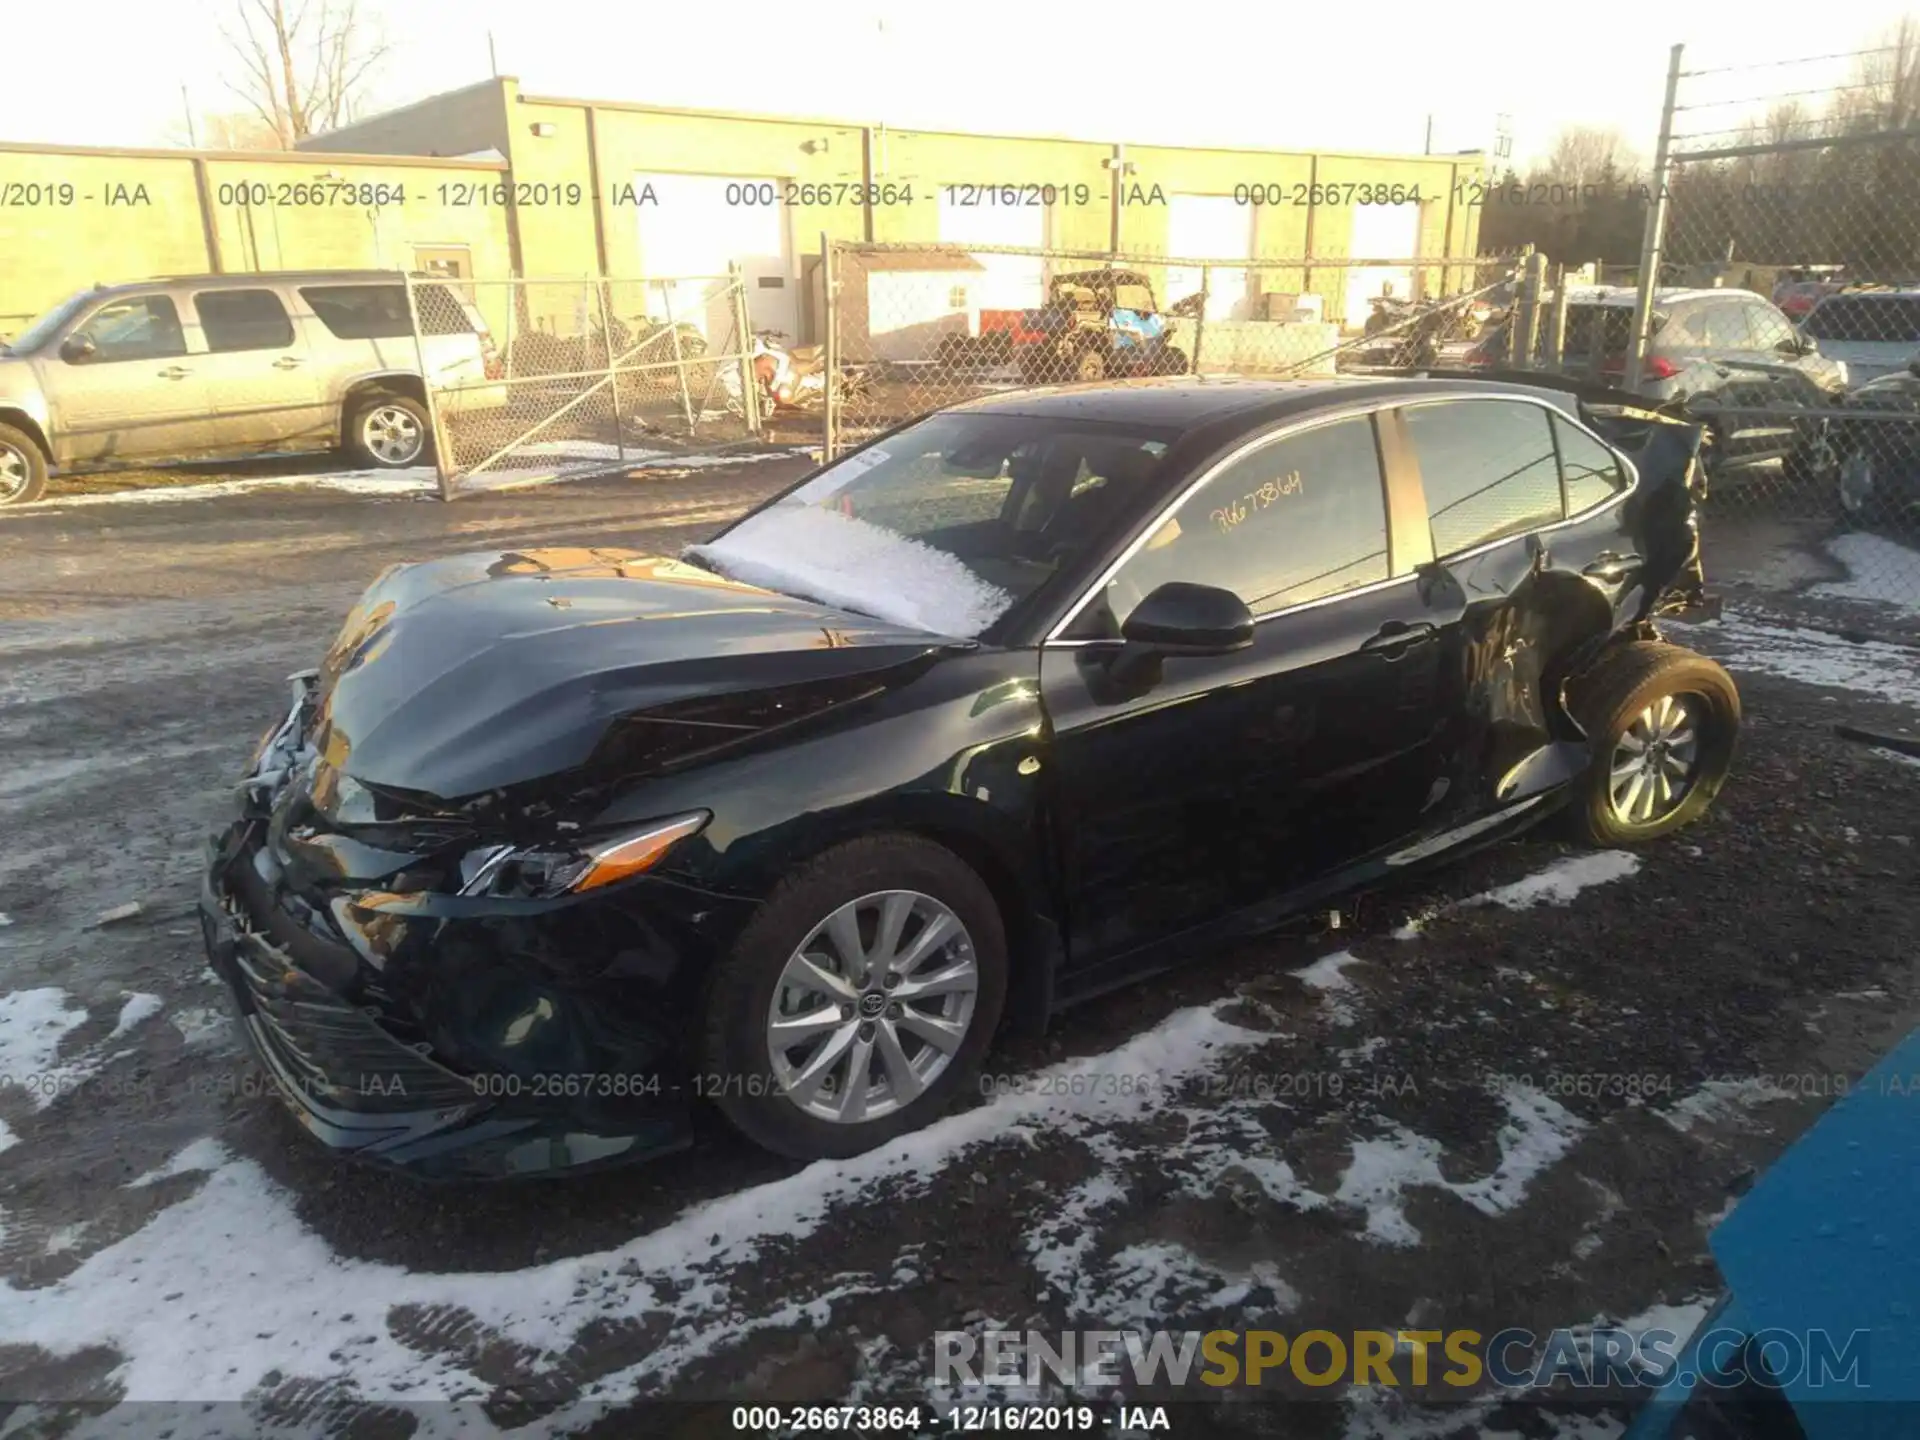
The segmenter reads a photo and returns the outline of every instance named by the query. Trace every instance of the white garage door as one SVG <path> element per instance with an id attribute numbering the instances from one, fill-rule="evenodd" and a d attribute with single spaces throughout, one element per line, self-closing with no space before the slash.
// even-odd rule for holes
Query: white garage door
<path id="1" fill-rule="evenodd" d="M 1040 249 L 1048 244 L 1049 227 L 1048 208 L 1042 205 L 1005 205 L 987 202 L 986 194 L 967 187 L 941 188 L 939 193 L 938 238 L 946 244 L 1019 246 Z M 1044 303 L 1046 262 L 1036 257 L 982 255 L 977 257 L 984 269 L 969 281 L 974 309 L 1021 309 L 1037 307 Z M 967 198 L 981 201 L 976 204 L 960 203 Z"/>
<path id="2" fill-rule="evenodd" d="M 776 329 L 798 338 L 797 283 L 793 277 L 792 246 L 779 181 L 749 177 L 689 174 L 640 173 L 633 176 L 636 196 L 650 186 L 656 202 L 635 206 L 640 273 L 652 278 L 673 278 L 681 282 L 665 288 L 649 287 L 648 313 L 664 319 L 670 303 L 673 318 L 695 324 L 713 341 L 724 341 L 731 329 L 731 306 L 711 277 L 726 275 L 729 262 L 740 264 L 745 280 L 750 321 L 754 329 Z"/>
<path id="3" fill-rule="evenodd" d="M 1174 195 L 1169 198 L 1168 252 L 1175 257 L 1202 259 L 1239 259 L 1253 254 L 1254 218 L 1253 207 L 1237 203 L 1232 196 L 1202 195 Z M 1207 319 L 1246 318 L 1247 271 L 1211 268 L 1205 278 L 1208 291 Z M 1168 267 L 1166 305 L 1201 291 L 1203 275 L 1200 267 Z"/>
<path id="4" fill-rule="evenodd" d="M 1419 201 L 1395 205 L 1360 205 L 1352 208 L 1352 237 L 1348 254 L 1357 259 L 1397 259 L 1414 257 L 1418 250 L 1420 207 Z M 1370 311 L 1369 298 L 1385 293 L 1388 286 L 1395 296 L 1412 297 L 1413 269 L 1407 266 L 1354 266 L 1348 270 L 1345 298 L 1345 323 L 1350 327 L 1362 327 Z"/>

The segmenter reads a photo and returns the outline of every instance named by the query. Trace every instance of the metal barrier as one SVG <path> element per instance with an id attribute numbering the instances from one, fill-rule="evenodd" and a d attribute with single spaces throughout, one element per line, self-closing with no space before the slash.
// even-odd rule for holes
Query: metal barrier
<path id="1" fill-rule="evenodd" d="M 749 439 L 759 433 L 758 388 L 753 378 L 744 286 L 737 270 L 725 276 L 630 279 L 492 279 L 422 282 L 409 278 L 408 298 L 421 374 L 428 376 L 427 397 L 442 496 L 547 478 L 615 470 L 691 448 Z M 466 314 L 450 324 L 435 288 L 456 294 Z"/>
<path id="2" fill-rule="evenodd" d="M 1920 134 L 1909 118 L 1920 55 L 1911 34 L 1858 52 L 1735 66 L 1693 69 L 1673 47 L 1638 277 L 1630 311 L 1618 295 L 1589 297 L 1612 345 L 1625 354 L 1626 382 L 1643 394 L 1677 403 L 1709 429 L 1707 535 L 1724 537 L 1715 580 L 1807 596 L 1875 601 L 1911 622 L 1920 593 L 1920 347 Z M 1779 562 L 1789 547 L 1814 560 L 1814 569 Z"/>
<path id="3" fill-rule="evenodd" d="M 1010 247 L 828 242 L 824 248 L 827 395 L 824 410 L 824 448 L 830 456 L 922 413 L 979 396 L 1029 386 L 1147 375 L 1203 374 L 1295 378 L 1461 360 L 1475 344 L 1489 315 L 1508 302 L 1516 283 L 1518 258 L 1192 257 Z"/>

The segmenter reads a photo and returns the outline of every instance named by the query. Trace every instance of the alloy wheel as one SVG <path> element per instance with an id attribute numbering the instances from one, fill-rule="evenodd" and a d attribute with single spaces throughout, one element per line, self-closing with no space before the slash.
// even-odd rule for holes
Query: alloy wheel
<path id="1" fill-rule="evenodd" d="M 386 405 L 370 410 L 361 424 L 365 448 L 385 464 L 404 465 L 417 458 L 424 446 L 424 433 L 415 416 L 400 406 Z"/>
<path id="2" fill-rule="evenodd" d="M 981 977 L 971 937 L 954 911 L 939 900 L 917 891 L 893 890 L 866 895 L 841 906 L 819 923 L 790 955 L 775 986 L 766 1027 L 766 1044 L 772 1072 L 787 1099 L 807 1114 L 833 1123 L 854 1124 L 893 1114 L 914 1102 L 951 1064 L 967 1036 L 974 1017 Z"/>
<path id="3" fill-rule="evenodd" d="M 12 446 L 0 444 L 0 504 L 9 503 L 25 493 L 31 481 L 31 472 L 28 457 Z"/>
<path id="4" fill-rule="evenodd" d="M 1637 714 L 1617 742 L 1610 762 L 1609 805 L 1617 822 L 1634 826 L 1646 826 L 1671 814 L 1686 799 L 1699 769 L 1701 704 L 1691 696 L 1663 695 Z"/>

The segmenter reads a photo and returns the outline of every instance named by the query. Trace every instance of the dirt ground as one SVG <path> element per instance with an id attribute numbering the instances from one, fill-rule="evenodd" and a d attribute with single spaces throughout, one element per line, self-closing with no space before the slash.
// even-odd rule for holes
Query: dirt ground
<path id="1" fill-rule="evenodd" d="M 233 1041 L 191 914 L 202 839 L 253 739 L 280 711 L 286 673 L 311 665 L 367 578 L 396 559 L 535 543 L 677 549 L 797 473 L 804 461 L 580 483 L 443 503 L 299 490 L 0 514 L 0 1368 L 8 1434 L 123 1433 L 728 1434 L 735 1403 L 953 1401 L 931 1385 L 932 1332 L 969 1327 L 1534 1328 L 1698 1316 L 1719 1286 L 1703 1237 L 1757 1172 L 1920 1017 L 1920 764 L 1836 737 L 1835 722 L 1911 735 L 1920 723 L 1920 650 L 1806 632 L 1756 601 L 1675 638 L 1726 658 L 1740 680 L 1748 720 L 1735 779 L 1704 822 L 1635 856 L 1582 853 L 1546 834 L 1495 848 L 1319 925 L 1216 956 L 1069 1014 L 1047 1038 L 1005 1043 L 990 1060 L 995 1096 L 871 1157 L 802 1169 L 757 1154 L 716 1127 L 675 1161 L 561 1183 L 437 1189 L 331 1162 L 282 1115 Z M 1617 1434 L 1620 1413 L 1555 1414 L 1530 1397 L 1481 1390 L 1463 1397 L 1294 1389 L 1286 1408 L 1269 1392 L 1176 1397 L 1175 1434 L 1347 1436 Z"/>

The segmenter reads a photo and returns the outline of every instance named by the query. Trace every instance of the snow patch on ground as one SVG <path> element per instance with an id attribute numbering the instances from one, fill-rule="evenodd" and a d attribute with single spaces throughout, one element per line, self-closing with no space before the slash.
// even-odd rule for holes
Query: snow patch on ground
<path id="1" fill-rule="evenodd" d="M 232 1157 L 211 1140 L 198 1142 L 135 1185 L 178 1174 L 206 1172 L 205 1183 L 138 1231 L 91 1255 L 54 1286 L 0 1290 L 0 1343 L 35 1343 L 59 1355 L 107 1344 L 125 1358 L 114 1377 L 130 1399 L 238 1399 L 273 1371 L 309 1375 L 316 1356 L 334 1355 L 329 1370 L 353 1375 L 360 1397 L 431 1400 L 487 1387 L 448 1356 L 424 1356 L 389 1333 L 387 1313 L 394 1305 L 460 1306 L 504 1338 L 550 1352 L 564 1351 L 585 1324 L 666 1315 L 674 1338 L 622 1370 L 597 1378 L 579 1394 L 583 1414 L 598 1401 L 664 1382 L 685 1365 L 760 1332 L 823 1322 L 832 1299 L 863 1287 L 851 1284 L 756 1315 L 738 1306 L 727 1277 L 753 1264 L 765 1245 L 811 1235 L 834 1205 L 854 1202 L 884 1184 L 890 1204 L 919 1191 L 967 1150 L 981 1144 L 1034 1143 L 1043 1131 L 1072 1133 L 1148 1115 L 1166 1092 L 1151 1086 L 1121 1092 L 1098 1082 L 1113 1074 L 1154 1075 L 1169 1083 L 1203 1073 L 1230 1050 L 1262 1038 L 1206 1008 L 1183 1010 L 1107 1054 L 1070 1061 L 1044 1072 L 1044 1083 L 1001 1097 L 851 1160 L 818 1163 L 788 1177 L 708 1201 L 619 1248 L 508 1273 L 435 1275 L 340 1256 L 299 1221 L 294 1197 L 251 1161 Z M 44 1015 L 67 1015 L 59 992 L 35 1003 Z"/>
<path id="2" fill-rule="evenodd" d="M 147 993 L 132 993 L 127 996 L 114 1030 L 106 1037 L 110 1040 L 120 1038 L 137 1025 L 162 1011 L 164 1001 L 158 995 Z"/>
<path id="3" fill-rule="evenodd" d="M 1876 746 L 1872 748 L 1872 753 L 1885 759 L 1909 766 L 1920 767 L 1920 757 L 1909 755 L 1902 752 Z M 4 923 L 5 917 L 0 915 L 0 923 Z"/>
<path id="4" fill-rule="evenodd" d="M 1320 958 L 1308 966 L 1290 973 L 1309 988 L 1321 993 L 1323 1008 L 1335 1025 L 1351 1023 L 1355 1016 L 1355 1010 L 1347 997 L 1358 990 L 1356 985 L 1344 972 L 1347 967 L 1360 961 L 1359 957 L 1348 951 L 1340 951 Z"/>
<path id="5" fill-rule="evenodd" d="M 173 1012 L 169 1017 L 170 1022 L 180 1034 L 185 1045 L 191 1049 L 213 1046 L 227 1039 L 231 1032 L 231 1018 L 227 1011 L 212 1007 L 197 1007 L 186 1010 Z"/>
<path id="6" fill-rule="evenodd" d="M 65 1036 L 88 1019 L 87 1009 L 70 1005 L 67 992 L 57 987 L 43 987 L 0 995 L 0 1084 L 21 1089 L 31 1095 L 37 1108 L 43 1108 L 54 1099 L 73 1062 L 62 1065 L 56 1059 Z"/>
<path id="7" fill-rule="evenodd" d="M 1673 1129 L 1683 1134 L 1690 1133 L 1697 1127 L 1723 1123 L 1744 1124 L 1745 1112 L 1774 1101 L 1790 1098 L 1790 1092 L 1761 1078 L 1754 1077 L 1740 1080 L 1710 1080 L 1663 1111 L 1656 1112 Z"/>
<path id="8" fill-rule="evenodd" d="M 1607 850 L 1570 856 L 1516 882 L 1468 898 L 1460 903 L 1461 908 L 1490 905 L 1516 911 L 1540 905 L 1567 905 L 1583 890 L 1630 876 L 1640 868 L 1640 858 L 1630 852 Z"/>
<path id="9" fill-rule="evenodd" d="M 1826 543 L 1827 554 L 1847 568 L 1847 579 L 1816 584 L 1809 592 L 1814 595 L 1874 603 L 1920 614 L 1920 593 L 1916 593 L 1913 577 L 1920 569 L 1920 553 L 1886 537 L 1864 532 L 1853 532 L 1837 536 Z"/>
<path id="10" fill-rule="evenodd" d="M 1531 1182 L 1568 1152 L 1588 1125 L 1538 1090 L 1515 1085 L 1500 1093 L 1509 1117 L 1497 1135 L 1500 1159 L 1493 1173 L 1471 1182 L 1448 1181 L 1439 1166 L 1444 1151 L 1437 1142 L 1396 1125 L 1382 1137 L 1354 1142 L 1349 1167 L 1333 1197 L 1335 1202 L 1365 1210 L 1367 1237 L 1391 1246 L 1418 1245 L 1421 1235 L 1406 1217 L 1403 1198 L 1408 1189 L 1423 1187 L 1449 1190 L 1488 1216 L 1508 1212 L 1523 1200 Z"/>
<path id="11" fill-rule="evenodd" d="M 1731 670 L 1753 672 L 1875 696 L 1896 704 L 1920 709 L 1920 652 L 1904 646 L 1875 641 L 1851 642 L 1824 631 L 1779 625 L 1728 612 L 1719 622 L 1696 627 L 1695 634 Z"/>
<path id="12" fill-rule="evenodd" d="M 203 500 L 276 489 L 323 489 L 353 494 L 398 497 L 438 493 L 437 472 L 429 465 L 389 470 L 351 470 L 287 476 L 258 476 L 177 486 L 156 486 L 102 493 L 52 497 L 43 504 L 24 508 L 20 513 L 42 512 L 53 509 L 125 504 L 167 504 Z"/>
<path id="13" fill-rule="evenodd" d="M 967 637 L 977 635 L 1013 604 L 1013 595 L 983 580 L 953 555 L 875 524 L 829 509 L 786 503 L 755 516 L 714 542 L 690 547 L 686 554 L 706 561 L 727 576 L 751 584 L 802 595 L 901 625 L 940 634 Z"/>

